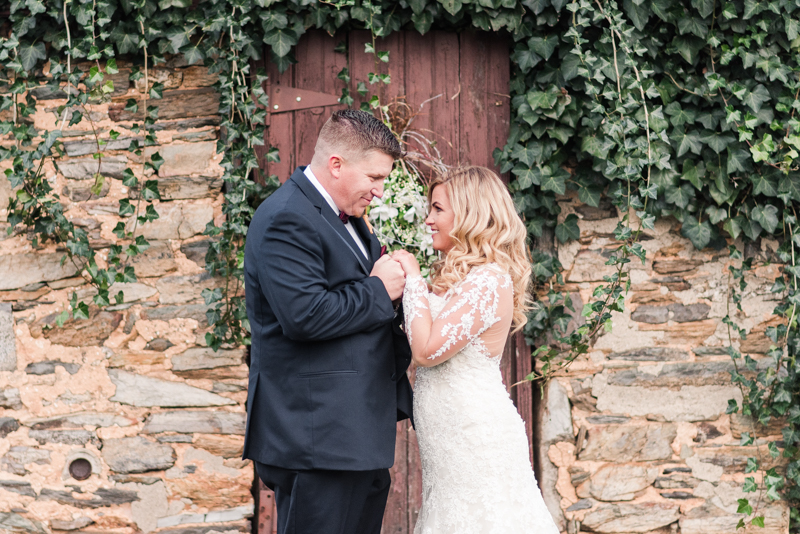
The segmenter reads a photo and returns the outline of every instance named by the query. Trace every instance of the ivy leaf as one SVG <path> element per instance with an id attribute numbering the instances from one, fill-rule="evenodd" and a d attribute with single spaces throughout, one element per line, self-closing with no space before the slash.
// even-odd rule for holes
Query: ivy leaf
<path id="1" fill-rule="evenodd" d="M 526 96 L 528 103 L 533 110 L 540 109 L 552 109 L 557 101 L 557 95 L 553 93 L 547 92 L 533 91 L 526 94 Z"/>
<path id="2" fill-rule="evenodd" d="M 800 202 L 800 174 L 794 172 L 782 176 L 779 183 L 778 192 L 782 194 L 786 194 L 793 200 Z"/>
<path id="3" fill-rule="evenodd" d="M 760 174 L 754 174 L 750 176 L 752 182 L 754 187 L 753 194 L 762 194 L 773 197 L 777 196 L 778 190 L 777 184 L 773 177 L 769 176 L 765 172 Z"/>
<path id="4" fill-rule="evenodd" d="M 546 60 L 548 60 L 558 45 L 559 39 L 555 34 L 543 37 L 534 37 L 528 40 L 528 47 L 534 52 Z"/>
<path id="5" fill-rule="evenodd" d="M 201 62 L 206 57 L 199 45 L 190 45 L 183 46 L 180 51 L 188 65 L 190 65 Z"/>
<path id="6" fill-rule="evenodd" d="M 517 143 L 512 151 L 511 156 L 512 158 L 520 161 L 530 167 L 541 157 L 541 144 L 532 142 L 525 146 Z"/>
<path id="7" fill-rule="evenodd" d="M 676 130 L 671 137 L 672 141 L 677 144 L 677 156 L 679 157 L 685 154 L 690 150 L 694 153 L 698 155 L 701 153 L 702 145 L 699 134 L 695 131 L 690 130 L 689 132 L 679 132 Z"/>
<path id="8" fill-rule="evenodd" d="M 713 0 L 692 0 L 691 3 L 694 8 L 697 9 L 702 18 L 706 18 L 710 16 L 713 12 L 715 1 Z"/>
<path id="9" fill-rule="evenodd" d="M 689 159 L 686 159 L 683 164 L 683 172 L 681 176 L 682 179 L 688 181 L 698 190 L 702 190 L 704 185 L 702 178 L 703 179 L 705 172 L 705 163 L 701 160 L 696 166 L 693 160 Z"/>
<path id="10" fill-rule="evenodd" d="M 791 41 L 795 40 L 800 34 L 800 20 L 798 20 L 796 16 L 794 16 L 787 14 L 783 15 L 785 26 L 785 30 L 787 39 Z"/>
<path id="11" fill-rule="evenodd" d="M 525 73 L 526 73 L 537 64 L 541 61 L 541 57 L 527 48 L 518 46 L 512 55 L 512 61 Z"/>
<path id="12" fill-rule="evenodd" d="M 640 31 L 644 30 L 651 14 L 651 12 L 647 2 L 637 2 L 630 0 L 623 0 L 623 9 L 630 19 L 636 28 Z"/>
<path id="13" fill-rule="evenodd" d="M 771 99 L 768 91 L 762 84 L 758 84 L 753 91 L 747 91 L 742 99 L 742 101 L 756 113 L 760 110 L 762 105 Z"/>
<path id="14" fill-rule="evenodd" d="M 766 527 L 765 526 L 765 517 L 763 516 L 757 516 L 752 519 L 751 523 L 755 526 L 762 528 Z"/>
<path id="15" fill-rule="evenodd" d="M 32 71 L 36 65 L 37 61 L 46 59 L 45 43 L 39 42 L 37 43 L 20 43 L 17 50 L 17 57 L 24 71 Z"/>
<path id="16" fill-rule="evenodd" d="M 602 191 L 598 188 L 590 186 L 579 185 L 578 192 L 579 200 L 584 203 L 593 207 L 598 207 L 601 199 Z"/>
<path id="17" fill-rule="evenodd" d="M 669 121 L 674 127 L 678 128 L 687 123 L 694 123 L 696 118 L 696 111 L 693 109 L 688 107 L 684 110 L 678 102 L 674 101 L 665 107 L 664 110 L 670 117 Z"/>
<path id="18" fill-rule="evenodd" d="M 727 146 L 736 141 L 736 140 L 733 136 L 710 130 L 704 130 L 703 137 L 699 138 L 718 154 L 722 153 L 727 147 Z"/>
<path id="19" fill-rule="evenodd" d="M 708 221 L 699 222 L 694 216 L 686 214 L 681 229 L 681 234 L 685 237 L 689 239 L 698 250 L 702 250 L 704 248 L 710 243 L 712 235 L 712 228 Z"/>
<path id="20" fill-rule="evenodd" d="M 683 16 L 678 21 L 678 27 L 681 34 L 691 33 L 701 38 L 705 39 L 708 33 L 708 25 L 702 20 L 704 19 L 688 16 Z"/>
<path id="21" fill-rule="evenodd" d="M 727 149 L 728 158 L 727 159 L 727 172 L 729 175 L 739 171 L 746 172 L 749 165 L 750 158 L 750 154 L 748 150 L 741 148 L 731 148 L 730 145 Z"/>
<path id="22" fill-rule="evenodd" d="M 521 190 L 526 190 L 532 185 L 539 185 L 541 174 L 538 168 L 531 168 L 520 165 L 513 169 L 512 172 L 516 177 L 516 182 Z"/>
<path id="23" fill-rule="evenodd" d="M 708 206 L 705 211 L 708 216 L 709 214 L 709 220 L 711 224 L 717 224 L 723 221 L 727 218 L 727 212 L 725 209 L 719 208 L 715 206 Z"/>
<path id="24" fill-rule="evenodd" d="M 665 200 L 669 203 L 674 204 L 683 209 L 687 207 L 689 203 L 695 196 L 695 191 L 691 185 L 687 184 L 683 184 L 679 186 L 667 186 L 665 193 Z"/>
<path id="25" fill-rule="evenodd" d="M 544 176 L 541 185 L 542 190 L 547 191 L 552 191 L 561 195 L 565 194 L 566 190 L 566 177 L 568 173 L 559 168 L 557 171 L 551 174 Z"/>
<path id="26" fill-rule="evenodd" d="M 439 0 L 442 6 L 449 14 L 454 16 L 461 10 L 462 6 L 462 0 Z"/>
<path id="27" fill-rule="evenodd" d="M 778 215 L 779 213 L 777 208 L 773 205 L 767 204 L 768 205 L 757 206 L 751 210 L 751 214 L 752 218 L 770 233 L 773 233 L 778 226 L 779 222 Z"/>
<path id="28" fill-rule="evenodd" d="M 577 240 L 580 236 L 580 230 L 578 224 L 578 217 L 574 214 L 568 214 L 563 223 L 557 225 L 555 231 L 556 236 L 561 243 L 564 243 L 570 240 Z"/>
<path id="29" fill-rule="evenodd" d="M 264 34 L 263 41 L 270 46 L 275 55 L 279 57 L 283 57 L 290 53 L 292 47 L 297 43 L 297 38 L 291 30 L 276 28 Z"/>

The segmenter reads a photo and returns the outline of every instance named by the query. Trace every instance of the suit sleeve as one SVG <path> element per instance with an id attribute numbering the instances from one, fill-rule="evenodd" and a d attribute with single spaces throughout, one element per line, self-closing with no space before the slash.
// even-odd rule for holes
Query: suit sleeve
<path id="1" fill-rule="evenodd" d="M 320 236 L 312 223 L 300 214 L 285 210 L 267 227 L 262 236 L 251 236 L 261 240 L 260 253 L 257 270 L 261 287 L 265 297 L 271 304 L 286 337 L 293 340 L 321 341 L 370 330 L 392 321 L 394 314 L 392 302 L 381 280 L 376 277 L 368 277 L 332 290 L 328 285 Z"/>

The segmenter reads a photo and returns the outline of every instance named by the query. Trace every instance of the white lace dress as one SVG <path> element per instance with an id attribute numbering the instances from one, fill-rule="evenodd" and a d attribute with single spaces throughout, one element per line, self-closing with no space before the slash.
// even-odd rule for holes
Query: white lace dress
<path id="1" fill-rule="evenodd" d="M 511 321 L 513 298 L 511 279 L 495 265 L 474 268 L 458 285 L 441 297 L 429 292 L 422 277 L 408 277 L 403 298 L 407 333 L 414 348 L 414 334 L 429 336 L 426 350 L 433 367 L 418 367 L 414 391 L 414 413 L 422 465 L 423 487 L 422 506 L 414 534 L 558 534 L 558 530 L 544 503 L 532 469 L 524 424 L 503 384 L 499 364 Z M 493 354 L 486 346 L 500 347 Z M 425 341 L 417 339 L 417 349 Z"/>

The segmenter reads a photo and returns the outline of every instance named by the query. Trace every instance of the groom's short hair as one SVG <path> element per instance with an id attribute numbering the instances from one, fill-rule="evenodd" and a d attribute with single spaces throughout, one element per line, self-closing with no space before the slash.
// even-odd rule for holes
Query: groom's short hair
<path id="1" fill-rule="evenodd" d="M 346 156 L 360 158 L 372 150 L 377 150 L 397 159 L 404 155 L 401 146 L 394 134 L 386 125 L 371 114 L 360 110 L 347 109 L 334 112 L 321 129 L 315 149 L 315 154 L 326 155 L 336 152 L 341 152 Z"/>

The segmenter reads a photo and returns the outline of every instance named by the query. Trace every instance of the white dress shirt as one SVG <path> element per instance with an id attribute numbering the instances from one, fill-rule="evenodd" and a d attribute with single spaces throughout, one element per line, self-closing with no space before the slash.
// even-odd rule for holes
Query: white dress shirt
<path id="1" fill-rule="evenodd" d="M 341 210 L 336 205 L 333 199 L 316 178 L 311 169 L 310 164 L 305 168 L 304 173 L 311 183 L 320 193 L 333 210 L 337 217 Z M 349 220 L 344 226 L 351 235 L 359 248 L 363 254 L 365 258 L 369 258 L 364 244 L 353 224 Z"/>

